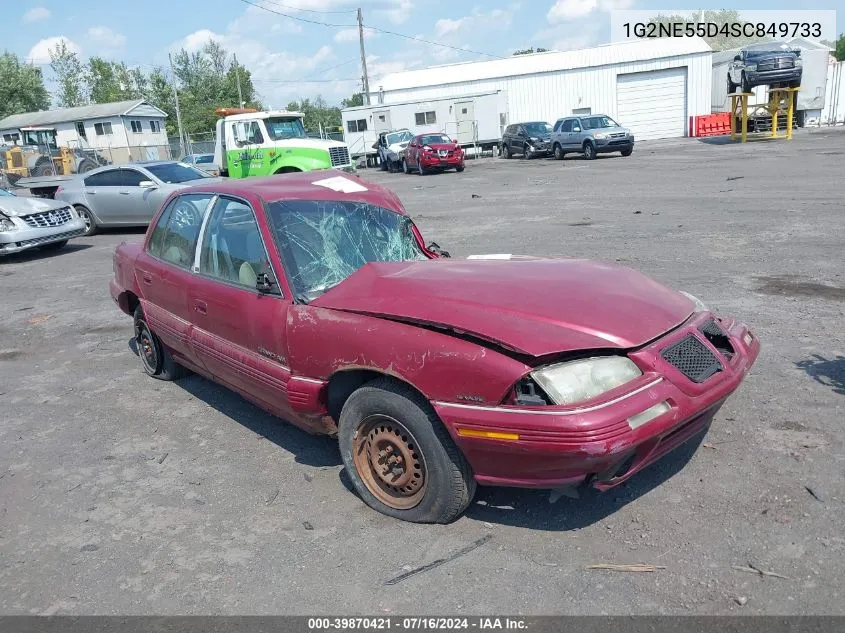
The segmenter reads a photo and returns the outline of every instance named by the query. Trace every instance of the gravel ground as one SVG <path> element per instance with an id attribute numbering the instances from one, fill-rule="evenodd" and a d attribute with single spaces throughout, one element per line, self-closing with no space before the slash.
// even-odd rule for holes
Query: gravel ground
<path id="1" fill-rule="evenodd" d="M 169 384 L 148 379 L 130 348 L 131 322 L 113 306 L 107 290 L 113 248 L 123 240 L 139 240 L 141 231 L 77 239 L 59 253 L 14 255 L 0 260 L 0 610 L 7 614 L 353 614 L 449 613 L 596 614 L 845 614 L 845 516 L 843 512 L 845 388 L 843 164 L 845 129 L 800 132 L 792 142 L 757 142 L 747 146 L 689 141 L 642 143 L 631 158 L 474 160 L 465 172 L 421 177 L 368 171 L 363 177 L 394 187 L 425 235 L 456 255 L 502 252 L 598 258 L 627 264 L 751 323 L 765 347 L 746 382 L 721 410 L 703 444 L 680 449 L 613 492 L 551 502 L 549 492 L 482 488 L 465 516 L 449 526 L 410 525 L 376 514 L 348 490 L 335 443 L 283 424 L 226 390 L 197 377 Z M 660 567 L 650 574 L 586 570 L 598 563 L 647 563 Z M 389 586 L 388 579 L 458 553 L 489 534 L 488 541 L 450 561 Z"/>

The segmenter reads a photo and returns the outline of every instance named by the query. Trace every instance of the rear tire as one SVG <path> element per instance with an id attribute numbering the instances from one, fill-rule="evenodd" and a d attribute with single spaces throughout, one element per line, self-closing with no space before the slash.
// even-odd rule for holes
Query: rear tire
<path id="1" fill-rule="evenodd" d="M 177 380 L 189 374 L 188 370 L 175 362 L 170 353 L 154 333 L 150 329 L 146 322 L 141 306 L 139 304 L 134 313 L 134 319 L 135 337 L 138 354 L 142 364 L 143 371 L 148 375 L 154 378 L 168 381 Z"/>
<path id="2" fill-rule="evenodd" d="M 415 523 L 448 523 L 456 519 L 469 505 L 476 491 L 476 484 L 468 464 L 428 402 L 408 386 L 390 378 L 380 378 L 361 387 L 352 394 L 343 406 L 339 423 L 339 437 L 340 451 L 346 471 L 355 489 L 366 504 L 385 515 Z"/>
<path id="3" fill-rule="evenodd" d="M 584 156 L 586 160 L 592 160 L 596 158 L 596 154 L 594 146 L 591 142 L 586 142 L 583 147 Z"/>
<path id="4" fill-rule="evenodd" d="M 402 161 L 402 169 L 405 174 L 410 174 L 410 170 L 406 160 L 404 158 Z"/>
<path id="5" fill-rule="evenodd" d="M 41 246 L 40 249 L 44 251 L 56 251 L 61 249 L 68 244 L 68 240 L 62 240 L 60 241 L 54 242 Z"/>
<path id="6" fill-rule="evenodd" d="M 502 146 L 502 154 L 505 159 L 510 159 L 512 156 L 511 152 L 507 144 L 506 144 Z"/>
<path id="7" fill-rule="evenodd" d="M 90 236 L 95 234 L 98 230 L 98 226 L 91 212 L 85 207 L 81 205 L 74 205 L 74 208 L 85 224 L 85 231 L 84 236 Z"/>

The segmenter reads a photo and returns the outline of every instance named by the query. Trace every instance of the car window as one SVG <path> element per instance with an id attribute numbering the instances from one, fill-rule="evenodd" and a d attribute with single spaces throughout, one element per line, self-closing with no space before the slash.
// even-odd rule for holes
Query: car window
<path id="1" fill-rule="evenodd" d="M 572 127 L 573 121 L 571 120 L 565 120 L 561 123 L 560 130 L 562 132 L 570 132 L 572 131 Z"/>
<path id="2" fill-rule="evenodd" d="M 224 281 L 255 290 L 258 275 L 272 272 L 266 250 L 263 243 L 253 209 L 246 203 L 236 199 L 221 197 L 213 207 L 204 235 L 200 253 L 200 273 Z"/>
<path id="3" fill-rule="evenodd" d="M 85 178 L 84 181 L 85 186 L 93 187 L 112 186 L 119 186 L 121 183 L 120 169 L 111 169 L 93 174 Z"/>
<path id="4" fill-rule="evenodd" d="M 208 173 L 202 171 L 185 163 L 173 162 L 149 165 L 145 165 L 146 169 L 161 181 L 168 184 L 185 182 L 193 180 L 203 179 L 209 177 Z"/>
<path id="5" fill-rule="evenodd" d="M 213 155 L 209 154 L 210 155 L 201 155 L 196 158 L 194 162 L 197 164 L 205 164 L 212 163 L 213 161 Z"/>
<path id="6" fill-rule="evenodd" d="M 571 127 L 573 132 L 580 132 L 582 129 L 580 120 L 576 119 L 572 119 L 571 122 Z"/>
<path id="7" fill-rule="evenodd" d="M 515 133 L 515 127 L 517 126 L 511 125 L 507 127 L 505 131 L 505 134 L 512 135 Z"/>
<path id="8" fill-rule="evenodd" d="M 141 181 L 148 180 L 150 179 L 139 171 L 132 169 L 120 169 L 120 184 L 123 186 L 131 186 L 135 187 L 139 186 Z"/>
<path id="9" fill-rule="evenodd" d="M 178 196 L 170 203 L 157 224 L 150 241 L 150 253 L 159 257 L 182 268 L 189 268 L 193 263 L 197 240 L 205 211 L 213 194 L 191 194 Z M 161 228 L 161 238 L 156 234 Z"/>
<path id="10" fill-rule="evenodd" d="M 307 200 L 277 201 L 266 206 L 274 240 L 282 256 L 285 269 L 298 300 L 308 302 L 341 282 L 368 262 L 391 262 L 427 259 L 415 237 L 410 218 L 387 209 L 363 202 Z"/>

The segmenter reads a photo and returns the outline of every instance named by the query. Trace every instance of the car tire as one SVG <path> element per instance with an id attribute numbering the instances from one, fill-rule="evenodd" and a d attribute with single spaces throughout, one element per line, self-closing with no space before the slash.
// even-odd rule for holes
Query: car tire
<path id="1" fill-rule="evenodd" d="M 584 158 L 587 160 L 595 160 L 596 156 L 595 148 L 591 142 L 586 142 L 583 147 Z"/>
<path id="2" fill-rule="evenodd" d="M 95 234 L 99 228 L 90 210 L 81 205 L 74 205 L 74 208 L 85 224 L 85 229 L 84 236 L 90 236 Z"/>
<path id="3" fill-rule="evenodd" d="M 404 158 L 402 161 L 402 169 L 405 174 L 409 174 L 410 170 L 407 162 Z"/>
<path id="4" fill-rule="evenodd" d="M 565 152 L 562 150 L 562 146 L 556 143 L 553 148 L 553 155 L 556 160 L 563 160 L 565 156 Z"/>
<path id="5" fill-rule="evenodd" d="M 421 160 L 418 159 L 417 168 L 418 175 L 423 176 L 427 173 L 423 166 Z"/>
<path id="6" fill-rule="evenodd" d="M 745 93 L 749 93 L 751 92 L 751 88 L 749 84 L 746 76 L 744 72 L 743 72 L 741 76 L 741 84 L 742 92 Z"/>
<path id="7" fill-rule="evenodd" d="M 134 313 L 134 326 L 137 351 L 142 364 L 143 371 L 148 375 L 157 379 L 169 381 L 177 380 L 189 374 L 188 370 L 174 361 L 170 353 L 148 326 L 142 309 L 139 304 Z"/>
<path id="8" fill-rule="evenodd" d="M 342 460 L 351 483 L 363 501 L 372 508 L 388 516 L 415 523 L 448 523 L 458 518 L 471 502 L 477 488 L 470 467 L 428 402 L 410 387 L 391 378 L 380 378 L 357 389 L 346 401 L 340 415 L 338 435 Z M 393 459 L 392 473 L 388 474 L 385 465 L 385 457 Z"/>
<path id="9" fill-rule="evenodd" d="M 737 85 L 732 82 L 729 74 L 727 77 L 727 94 L 731 94 L 735 92 L 737 88 Z"/>
<path id="10" fill-rule="evenodd" d="M 512 156 L 511 152 L 507 144 L 502 145 L 502 154 L 505 159 L 510 159 Z"/>
<path id="11" fill-rule="evenodd" d="M 32 171 L 32 177 L 42 177 L 55 176 L 56 174 L 56 170 L 51 160 L 44 160 L 35 165 Z"/>
<path id="12" fill-rule="evenodd" d="M 98 167 L 97 163 L 92 160 L 86 158 L 81 161 L 77 167 L 77 174 L 87 173 Z"/>
<path id="13" fill-rule="evenodd" d="M 523 151 L 522 155 L 524 159 L 528 160 L 532 158 L 532 157 L 528 144 L 523 145 Z"/>
<path id="14" fill-rule="evenodd" d="M 633 148 L 629 149 L 626 149 L 621 151 L 621 155 L 624 157 L 630 157 L 633 151 Z"/>
<path id="15" fill-rule="evenodd" d="M 59 241 L 46 244 L 41 246 L 40 249 L 44 251 L 56 251 L 61 249 L 68 244 L 68 240 L 63 240 Z"/>
<path id="16" fill-rule="evenodd" d="M 464 171 L 465 167 L 463 164 L 460 165 L 456 167 L 456 172 L 458 172 L 459 173 Z"/>

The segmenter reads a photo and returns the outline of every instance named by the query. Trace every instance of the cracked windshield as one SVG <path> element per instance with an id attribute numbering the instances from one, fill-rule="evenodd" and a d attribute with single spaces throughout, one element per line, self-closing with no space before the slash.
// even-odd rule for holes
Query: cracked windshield
<path id="1" fill-rule="evenodd" d="M 324 201 L 289 201 L 270 203 L 267 207 L 275 239 L 283 258 L 286 271 L 299 301 L 311 301 L 341 282 L 369 262 L 391 262 L 427 259 L 414 235 L 410 218 L 371 204 L 356 202 Z"/>

